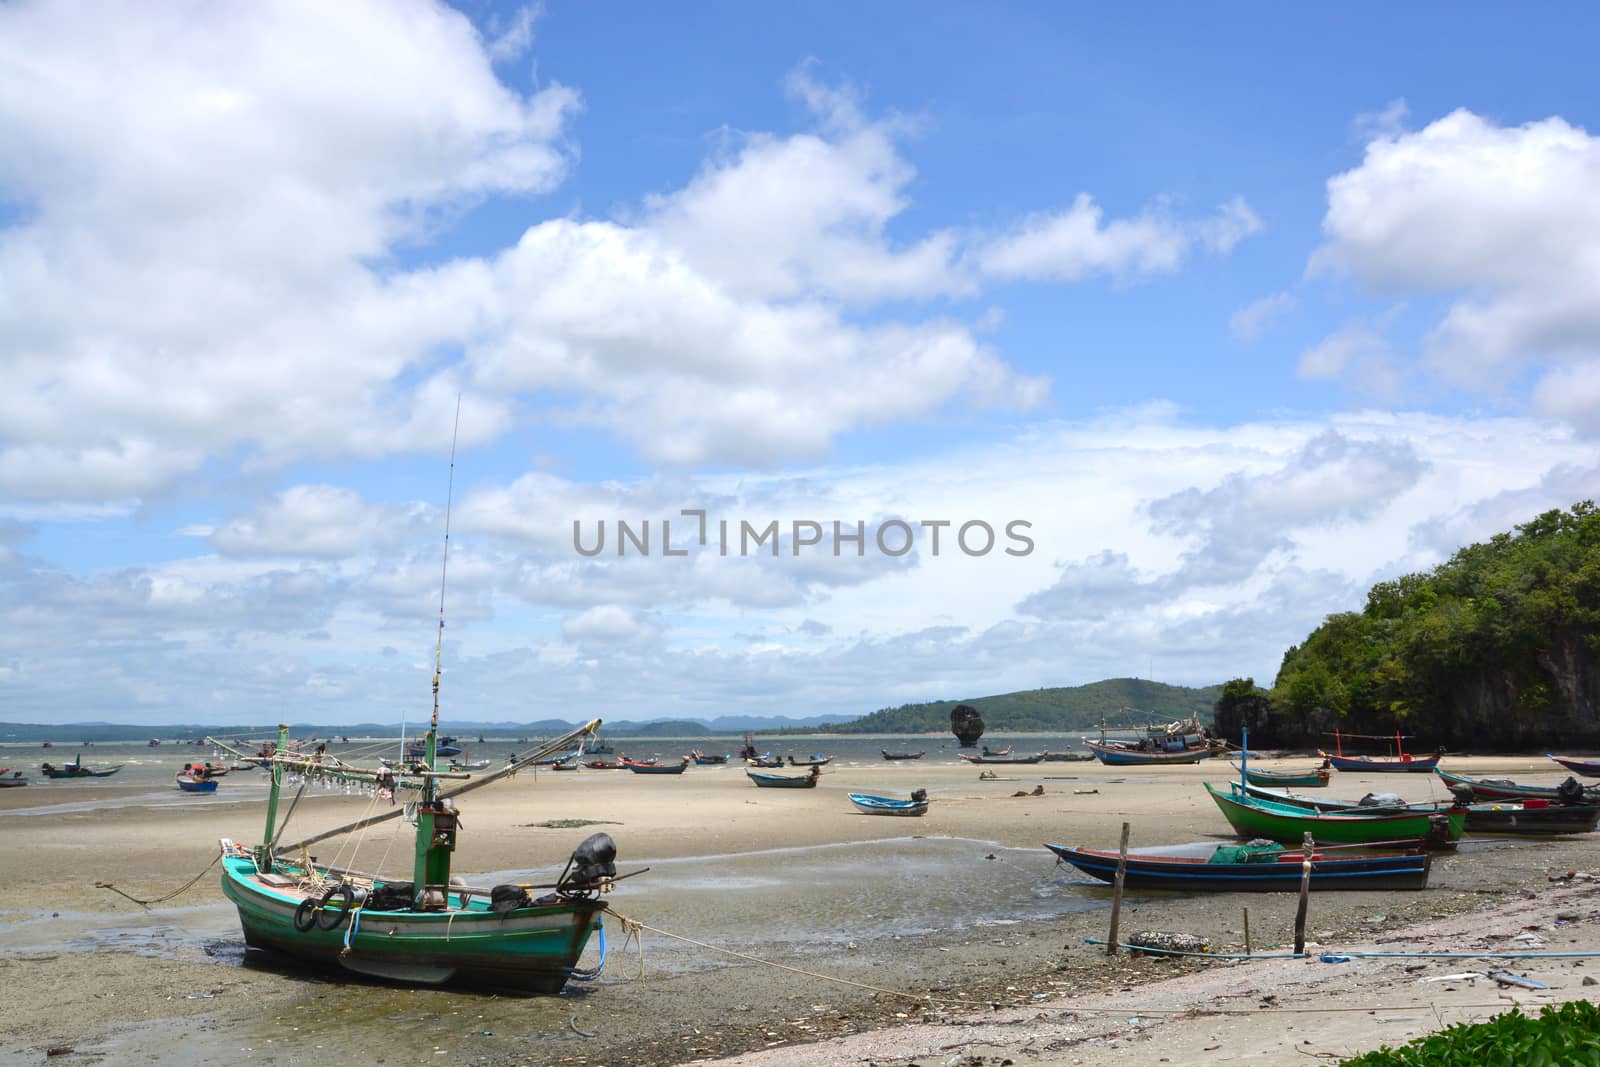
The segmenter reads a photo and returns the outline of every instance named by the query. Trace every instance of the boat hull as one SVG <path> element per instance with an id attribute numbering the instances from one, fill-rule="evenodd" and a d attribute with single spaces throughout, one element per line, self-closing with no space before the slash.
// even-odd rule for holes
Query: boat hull
<path id="1" fill-rule="evenodd" d="M 1376 758 L 1347 757 L 1324 753 L 1325 757 L 1335 769 L 1347 772 L 1400 773 L 1432 773 L 1436 767 L 1440 757 L 1436 755 L 1424 757 Z"/>
<path id="2" fill-rule="evenodd" d="M 1544 799 L 1555 803 L 1561 798 L 1556 787 L 1550 786 L 1525 785 L 1511 782 L 1500 784 L 1436 768 L 1436 773 L 1454 793 L 1474 801 L 1516 800 L 1523 799 Z M 1600 785 L 1583 786 L 1583 800 L 1592 803 L 1600 803 Z"/>
<path id="3" fill-rule="evenodd" d="M 1041 763 L 1048 753 L 1041 753 L 1036 755 L 1023 757 L 995 757 L 958 753 L 959 758 L 969 763 L 975 764 L 998 765 L 1025 765 Z"/>
<path id="4" fill-rule="evenodd" d="M 176 782 L 180 790 L 189 793 L 216 793 L 219 784 L 214 780 L 198 780 L 190 778 L 179 777 Z"/>
<path id="5" fill-rule="evenodd" d="M 1600 778 L 1600 760 L 1586 759 L 1548 754 L 1548 758 L 1579 775 Z"/>
<path id="6" fill-rule="evenodd" d="M 867 794 L 850 793 L 846 796 L 858 810 L 867 814 L 913 817 L 924 815 L 928 809 L 928 801 L 914 801 Z"/>
<path id="7" fill-rule="evenodd" d="M 815 788 L 819 776 L 813 775 L 795 776 L 768 774 L 755 771 L 747 771 L 747 775 L 756 786 L 766 788 L 781 788 L 798 789 Z"/>
<path id="8" fill-rule="evenodd" d="M 904 753 L 892 753 L 886 750 L 880 750 L 884 759 L 888 761 L 909 760 L 920 759 L 926 752 Z"/>
<path id="9" fill-rule="evenodd" d="M 1101 762 L 1109 766 L 1194 764 L 1213 756 L 1210 747 L 1190 748 L 1174 752 L 1144 751 L 1103 744 L 1085 739 L 1084 743 Z"/>
<path id="10" fill-rule="evenodd" d="M 1321 768 L 1317 768 L 1310 771 L 1285 771 L 1259 770 L 1246 766 L 1243 770 L 1247 782 L 1254 785 L 1311 788 L 1327 787 L 1331 777 L 1329 772 Z M 1240 765 L 1233 765 L 1237 770 Z"/>
<path id="11" fill-rule="evenodd" d="M 248 946 L 277 951 L 291 957 L 392 981 L 429 985 L 454 982 L 535 994 L 559 994 L 598 924 L 605 905 L 598 901 L 578 901 L 516 909 L 501 917 L 475 899 L 470 907 L 444 912 L 361 912 L 353 933 L 348 920 L 335 929 L 299 931 L 293 917 L 304 898 L 302 893 L 263 886 L 255 877 L 255 865 L 249 858 L 225 857 L 221 888 L 237 908 Z"/>
<path id="12" fill-rule="evenodd" d="M 1238 863 L 1213 863 L 1199 856 L 1162 855 L 1153 849 L 1128 854 L 1124 874 L 1124 887 L 1132 889 L 1168 890 L 1206 892 L 1298 892 L 1302 880 L 1303 852 L 1285 852 L 1274 862 Z M 1412 890 L 1425 888 L 1432 858 L 1425 852 L 1320 858 L 1313 852 L 1310 885 L 1315 890 Z M 1104 882 L 1114 882 L 1119 858 L 1117 852 L 1084 849 L 1050 844 L 1046 846 L 1063 861 Z"/>
<path id="13" fill-rule="evenodd" d="M 1308 831 L 1318 843 L 1362 844 L 1428 842 L 1431 847 L 1453 848 L 1464 830 L 1466 809 L 1458 807 L 1438 812 L 1404 812 L 1392 814 L 1372 814 L 1347 812 L 1323 813 L 1255 798 L 1236 798 L 1206 782 L 1206 789 L 1237 834 L 1246 838 L 1264 837 L 1290 844 L 1300 844 Z M 1442 820 L 1444 833 L 1442 842 L 1433 829 L 1435 818 Z"/>

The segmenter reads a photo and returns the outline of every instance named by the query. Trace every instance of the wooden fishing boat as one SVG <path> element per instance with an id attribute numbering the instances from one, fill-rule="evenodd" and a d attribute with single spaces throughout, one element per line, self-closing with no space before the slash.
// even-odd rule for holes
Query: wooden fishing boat
<path id="1" fill-rule="evenodd" d="M 0 778 L 0 788 L 11 788 L 24 787 L 29 784 L 29 780 L 25 777 L 21 771 L 14 771 Z"/>
<path id="2" fill-rule="evenodd" d="M 1261 786 L 1248 782 L 1243 791 L 1250 797 L 1318 812 L 1339 812 L 1402 811 L 1428 813 L 1448 809 L 1456 805 L 1452 803 L 1423 802 L 1419 803 L 1406 802 L 1393 795 L 1381 796 L 1372 793 L 1362 800 L 1304 796 L 1282 786 Z M 1229 783 L 1234 795 L 1239 795 L 1239 786 L 1235 783 Z"/>
<path id="3" fill-rule="evenodd" d="M 1501 800 L 1542 799 L 1555 803 L 1600 803 L 1600 785 L 1583 785 L 1571 776 L 1558 786 L 1520 784 L 1508 779 L 1485 777 L 1476 778 L 1436 768 L 1435 772 L 1458 799 L 1464 802 L 1483 802 Z"/>
<path id="4" fill-rule="evenodd" d="M 880 750 L 884 759 L 888 761 L 914 760 L 922 758 L 926 751 L 892 753 L 887 750 Z"/>
<path id="5" fill-rule="evenodd" d="M 180 791 L 190 793 L 216 793 L 219 784 L 214 778 L 185 775 L 179 774 L 175 780 Z"/>
<path id="6" fill-rule="evenodd" d="M 623 757 L 620 762 L 631 771 L 637 774 L 662 774 L 673 775 L 682 774 L 689 764 L 689 757 L 683 757 L 681 762 L 674 764 L 660 764 L 654 761 L 646 762 L 633 761 Z"/>
<path id="7" fill-rule="evenodd" d="M 598 758 L 585 764 L 586 767 L 599 770 L 610 769 L 622 770 L 627 769 L 626 765 L 620 762 L 609 762 Z"/>
<path id="8" fill-rule="evenodd" d="M 697 749 L 692 749 L 690 755 L 696 765 L 722 765 L 727 764 L 732 754 L 709 755 Z"/>
<path id="9" fill-rule="evenodd" d="M 1600 758 L 1592 758 L 1565 756 L 1547 754 L 1547 757 L 1571 771 L 1582 776 L 1600 778 Z"/>
<path id="10" fill-rule="evenodd" d="M 987 757 L 1002 757 L 1010 755 L 1013 750 L 1013 746 L 1008 746 L 1001 749 L 991 749 L 988 745 L 983 745 L 981 755 Z"/>
<path id="11" fill-rule="evenodd" d="M 929 801 L 925 790 L 920 789 L 913 792 L 908 800 L 863 793 L 848 793 L 847 797 L 856 808 L 866 814 L 901 816 L 922 816 L 928 809 Z"/>
<path id="12" fill-rule="evenodd" d="M 471 776 L 409 768 L 367 770 L 290 751 L 284 726 L 273 762 L 266 830 L 261 845 L 248 849 L 224 838 L 222 889 L 238 910 L 247 946 L 379 978 L 414 984 L 457 982 L 528 993 L 557 994 L 571 978 L 593 977 L 576 966 L 607 905 L 599 898 L 615 878 L 615 848 L 607 834 L 594 834 L 573 852 L 560 879 L 546 886 L 467 887 L 451 878 L 451 860 L 461 826 L 455 798 L 525 767 L 523 760 L 447 791 L 440 782 Z M 288 774 L 367 786 L 382 795 L 398 786 L 416 789 L 416 842 L 411 875 L 399 880 L 304 862 L 305 850 L 313 843 L 401 815 L 399 807 L 290 844 L 275 846 L 273 830 L 282 780 Z M 598 728 L 597 719 L 539 752 L 539 758 Z M 435 765 L 435 735 L 431 727 L 425 740 L 425 765 Z M 529 889 L 554 890 L 534 900 Z"/>
<path id="13" fill-rule="evenodd" d="M 766 788 L 814 788 L 820 776 L 820 767 L 813 767 L 808 775 L 781 775 L 752 770 L 747 770 L 747 775 L 756 786 Z"/>
<path id="14" fill-rule="evenodd" d="M 1237 834 L 1246 838 L 1264 837 L 1290 844 L 1299 844 L 1308 831 L 1318 843 L 1371 844 L 1422 844 L 1431 848 L 1453 848 L 1464 831 L 1466 808 L 1454 807 L 1435 812 L 1362 812 L 1358 811 L 1320 812 L 1284 803 L 1219 789 L 1209 782 L 1204 786 Z"/>
<path id="15" fill-rule="evenodd" d="M 1326 787 L 1332 776 L 1326 760 L 1323 765 L 1307 770 L 1274 770 L 1264 769 L 1232 763 L 1234 769 L 1243 773 L 1251 785 L 1314 788 Z"/>
<path id="16" fill-rule="evenodd" d="M 962 753 L 957 753 L 959 759 L 974 764 L 996 764 L 1017 765 L 1036 764 L 1042 761 L 1048 753 L 1041 753 L 1030 756 L 1022 756 L 995 757 Z"/>
<path id="17" fill-rule="evenodd" d="M 1138 889 L 1219 892 L 1298 892 L 1301 883 L 1304 852 L 1264 850 L 1213 842 L 1129 849 L 1124 872 L 1124 887 Z M 1425 888 L 1432 858 L 1423 850 L 1400 853 L 1376 854 L 1312 853 L 1310 882 L 1313 889 L 1413 890 Z M 1046 844 L 1059 859 L 1104 882 L 1114 882 L 1119 859 L 1119 852 Z"/>
<path id="18" fill-rule="evenodd" d="M 798 760 L 792 755 L 788 757 L 788 764 L 792 767 L 818 767 L 825 766 L 831 763 L 833 757 L 814 753 L 808 760 Z"/>
<path id="19" fill-rule="evenodd" d="M 1043 762 L 1071 762 L 1092 761 L 1096 759 L 1095 755 L 1090 752 L 1066 752 L 1062 753 L 1046 752 L 1043 756 Z"/>
<path id="20" fill-rule="evenodd" d="M 760 768 L 779 768 L 785 766 L 782 757 L 774 756 L 770 753 L 761 756 L 751 757 L 746 757 L 745 761 L 748 766 Z"/>
<path id="21" fill-rule="evenodd" d="M 1083 742 L 1102 763 L 1109 766 L 1160 765 L 1194 764 L 1211 757 L 1214 752 L 1208 742 L 1188 743 L 1176 749 L 1164 750 L 1154 747 L 1140 748 L 1138 743 L 1123 742 L 1113 740 L 1098 742 L 1084 737 Z"/>
<path id="22" fill-rule="evenodd" d="M 103 770 L 96 770 L 83 766 L 80 758 L 58 768 L 47 762 L 41 765 L 41 771 L 48 779 L 102 778 L 112 776 L 122 769 L 124 765 L 119 765 Z"/>
<path id="23" fill-rule="evenodd" d="M 1248 786 L 1247 791 L 1252 795 L 1322 812 L 1401 811 L 1427 814 L 1457 806 L 1465 806 L 1464 833 L 1485 835 L 1549 836 L 1586 833 L 1594 830 L 1600 821 L 1600 802 L 1581 803 L 1567 803 L 1555 803 L 1543 798 L 1466 803 L 1457 794 L 1455 804 L 1418 803 L 1385 805 L 1295 796 L 1287 791 Z"/>
<path id="24" fill-rule="evenodd" d="M 1432 773 L 1444 752 L 1442 747 L 1433 755 L 1420 757 L 1405 753 L 1403 745 L 1404 737 L 1398 731 L 1394 734 L 1395 754 L 1391 756 L 1345 756 L 1342 750 L 1342 733 L 1335 729 L 1336 752 L 1332 754 L 1319 750 L 1319 754 L 1335 769 L 1346 772 L 1405 773 Z M 1387 735 L 1372 735 L 1369 739 L 1387 740 Z"/>

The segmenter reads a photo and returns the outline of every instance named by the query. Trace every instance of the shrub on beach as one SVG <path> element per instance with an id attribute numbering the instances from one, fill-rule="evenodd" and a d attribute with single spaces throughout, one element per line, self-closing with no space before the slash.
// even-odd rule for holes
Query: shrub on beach
<path id="1" fill-rule="evenodd" d="M 1458 1024 L 1398 1048 L 1384 1047 L 1361 1056 L 1341 1061 L 1340 1067 L 1540 1067 L 1560 1065 L 1584 1065 L 1600 1067 L 1600 1010 L 1590 1001 L 1575 1000 L 1560 1006 L 1544 1006 L 1537 1018 L 1524 1015 L 1516 1007 L 1486 1023 Z"/>

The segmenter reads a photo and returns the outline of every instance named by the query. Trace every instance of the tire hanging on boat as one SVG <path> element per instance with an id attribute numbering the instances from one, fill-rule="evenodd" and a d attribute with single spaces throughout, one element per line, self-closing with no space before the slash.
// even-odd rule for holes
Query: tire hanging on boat
<path id="1" fill-rule="evenodd" d="M 318 913 L 314 921 L 318 928 L 325 931 L 337 930 L 351 915 L 354 907 L 354 891 L 349 883 L 345 882 L 331 888 L 323 895 L 318 904 Z M 343 896 L 342 906 L 337 910 L 330 909 L 329 904 L 337 896 Z"/>
<path id="2" fill-rule="evenodd" d="M 317 918 L 314 910 L 317 905 L 315 898 L 307 897 L 299 905 L 293 915 L 293 924 L 296 930 L 303 933 L 311 931 L 316 924 Z"/>

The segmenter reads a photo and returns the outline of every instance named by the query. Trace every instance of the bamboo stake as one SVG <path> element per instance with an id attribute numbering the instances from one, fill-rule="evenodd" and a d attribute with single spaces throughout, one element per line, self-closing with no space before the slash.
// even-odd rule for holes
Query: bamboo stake
<path id="1" fill-rule="evenodd" d="M 1308 832 L 1304 834 L 1303 847 L 1302 874 L 1294 929 L 1295 939 L 1294 951 L 1296 955 L 1303 955 L 1305 948 L 1304 929 L 1307 911 L 1310 879 L 1314 844 L 1312 834 Z"/>
<path id="2" fill-rule="evenodd" d="M 1114 888 L 1107 952 L 1107 956 L 1114 956 L 1117 950 L 1121 903 L 1123 895 L 1126 865 L 1130 831 L 1130 824 L 1125 821 L 1122 825 L 1118 862 L 1115 875 Z"/>
<path id="3" fill-rule="evenodd" d="M 1245 952 L 1247 956 L 1252 954 L 1252 948 L 1248 907 L 1243 907 L 1243 924 L 1244 932 Z"/>

